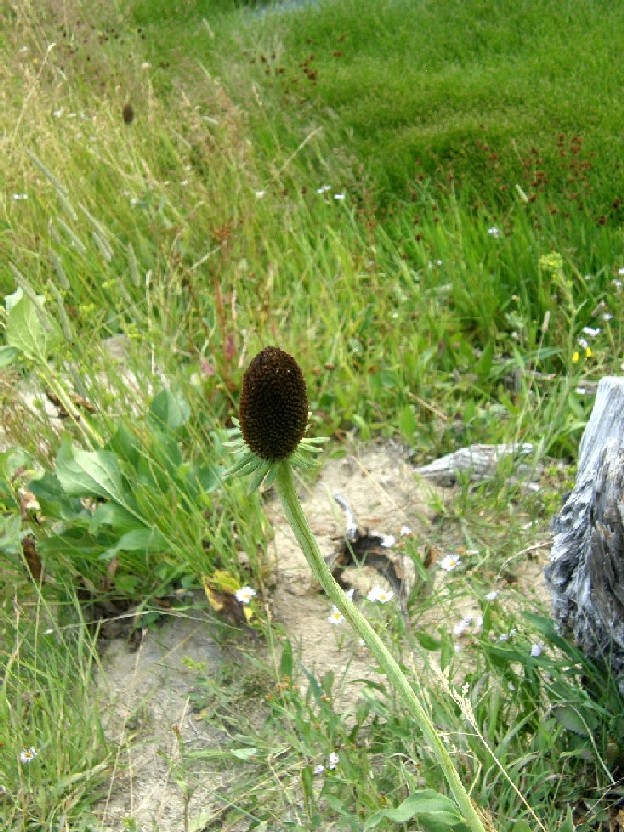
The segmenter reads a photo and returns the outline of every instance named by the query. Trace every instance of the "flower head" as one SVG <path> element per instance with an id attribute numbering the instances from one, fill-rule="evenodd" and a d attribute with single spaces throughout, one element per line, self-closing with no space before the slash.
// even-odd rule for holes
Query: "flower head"
<path id="1" fill-rule="evenodd" d="M 256 590 L 249 586 L 245 586 L 235 591 L 235 596 L 238 601 L 243 604 L 249 604 L 251 600 L 256 594 Z"/>
<path id="2" fill-rule="evenodd" d="M 251 491 L 258 487 L 266 478 L 269 485 L 277 473 L 276 463 L 288 459 L 294 467 L 313 467 L 316 463 L 312 455 L 320 452 L 319 445 L 325 442 L 325 438 L 304 439 L 308 416 L 308 403 L 305 383 L 301 369 L 293 357 L 275 346 L 265 348 L 254 357 L 244 375 L 239 408 L 239 421 L 234 420 L 236 426 L 231 432 L 232 440 L 229 444 L 236 448 L 237 460 L 225 476 L 237 474 L 254 474 Z"/>
<path id="3" fill-rule="evenodd" d="M 262 459 L 275 460 L 287 457 L 294 451 L 305 433 L 308 414 L 308 405 L 306 387 L 300 367 L 292 356 L 276 347 L 267 347 L 255 356 L 244 375 L 239 411 L 239 416 L 242 435 L 248 447 Z"/>
<path id="4" fill-rule="evenodd" d="M 440 568 L 448 572 L 452 571 L 456 568 L 461 565 L 461 558 L 457 555 L 446 555 L 439 563 Z"/>
<path id="5" fill-rule="evenodd" d="M 392 600 L 394 595 L 393 591 L 384 589 L 384 588 L 376 584 L 370 591 L 367 596 L 367 600 L 384 604 Z"/>
<path id="6" fill-rule="evenodd" d="M 20 753 L 20 760 L 23 765 L 27 765 L 33 761 L 37 757 L 38 753 L 35 747 L 31 746 L 32 747 L 22 749 Z"/>
<path id="7" fill-rule="evenodd" d="M 341 625 L 344 621 L 344 617 L 337 607 L 334 606 L 331 611 L 328 617 L 328 622 L 333 625 Z"/>

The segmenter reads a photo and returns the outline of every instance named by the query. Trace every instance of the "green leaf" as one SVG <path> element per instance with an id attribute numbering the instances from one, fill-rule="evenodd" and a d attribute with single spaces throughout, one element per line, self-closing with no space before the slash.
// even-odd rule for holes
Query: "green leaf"
<path id="1" fill-rule="evenodd" d="M 17 293 L 4 299 L 7 307 L 6 338 L 7 345 L 22 353 L 28 358 L 42 361 L 46 360 L 48 351 L 59 338 L 58 326 L 45 317 L 43 306 L 45 298 L 38 299 L 38 305 L 30 298 L 23 294 L 15 300 Z"/>
<path id="2" fill-rule="evenodd" d="M 141 455 L 145 453 L 141 442 L 128 426 L 122 422 L 113 436 L 108 443 L 106 449 L 116 454 L 122 460 L 127 462 L 136 469 Z"/>
<path id="3" fill-rule="evenodd" d="M 591 733 L 586 722 L 579 713 L 577 709 L 571 706 L 561 705 L 552 708 L 552 713 L 556 720 L 567 730 L 584 737 L 590 737 Z"/>
<path id="4" fill-rule="evenodd" d="M 14 554 L 20 549 L 22 522 L 21 518 L 19 514 L 15 514 L 6 517 L 0 516 L 0 552 L 4 551 Z"/>
<path id="5" fill-rule="evenodd" d="M 13 362 L 19 353 L 18 349 L 16 347 L 3 345 L 4 346 L 0 346 L 0 369 L 8 366 L 13 363 Z"/>
<path id="6" fill-rule="evenodd" d="M 116 455 L 108 451 L 85 451 L 79 448 L 72 448 L 69 443 L 64 442 L 60 447 L 57 457 L 57 468 L 56 473 L 65 493 L 70 496 L 83 496 L 100 497 L 112 500 L 123 505 L 126 501 L 122 480 L 122 476 Z"/>
<path id="7" fill-rule="evenodd" d="M 573 813 L 571 807 L 568 807 L 565 821 L 560 828 L 560 832 L 575 832 L 575 829 L 573 819 Z"/>
<path id="8" fill-rule="evenodd" d="M 164 390 L 157 394 L 152 402 L 148 416 L 148 420 L 151 426 L 157 429 L 161 429 L 165 427 L 175 430 L 184 425 L 188 420 L 190 416 L 190 407 L 187 401 L 180 395 L 174 395 L 170 390 Z"/>
<path id="9" fill-rule="evenodd" d="M 403 435 L 409 440 L 413 439 L 417 426 L 414 405 L 406 405 L 398 412 L 398 425 Z"/>
<path id="10" fill-rule="evenodd" d="M 253 747 L 248 748 L 232 749 L 231 753 L 236 759 L 243 760 L 247 760 L 253 757 L 257 754 L 257 748 Z"/>
<path id="11" fill-rule="evenodd" d="M 141 529 L 145 526 L 137 519 L 135 515 L 122 506 L 117 503 L 104 503 L 98 505 L 92 516 L 89 526 L 89 531 L 93 534 L 97 535 L 102 526 L 108 527 L 121 535 L 125 534 L 138 528 Z"/>
<path id="12" fill-rule="evenodd" d="M 382 820 L 387 819 L 397 823 L 406 823 L 416 817 L 420 825 L 427 832 L 442 832 L 449 829 L 454 829 L 458 832 L 465 832 L 468 828 L 464 820 L 458 812 L 456 805 L 451 799 L 430 789 L 425 790 L 412 794 L 395 809 L 382 810 L 374 814 L 367 822 L 363 828 L 367 830 L 376 827 Z"/>
<path id="13" fill-rule="evenodd" d="M 436 651 L 440 649 L 441 645 L 441 641 L 435 638 L 429 634 L 422 631 L 415 632 L 415 634 L 418 641 L 421 646 L 425 649 L 429 651 Z"/>
<path id="14" fill-rule="evenodd" d="M 144 527 L 129 532 L 123 535 L 120 539 L 116 547 L 118 551 L 139 551 L 150 552 L 161 551 L 167 547 L 166 540 L 160 532 L 156 529 Z"/>
<path id="15" fill-rule="evenodd" d="M 28 488 L 37 497 L 44 515 L 50 518 L 69 519 L 76 517 L 82 510 L 78 500 L 67 496 L 55 474 L 47 471 L 43 476 L 30 482 Z"/>
<path id="16" fill-rule="evenodd" d="M 280 662 L 280 677 L 291 679 L 293 674 L 293 654 L 291 640 L 285 639 Z"/>

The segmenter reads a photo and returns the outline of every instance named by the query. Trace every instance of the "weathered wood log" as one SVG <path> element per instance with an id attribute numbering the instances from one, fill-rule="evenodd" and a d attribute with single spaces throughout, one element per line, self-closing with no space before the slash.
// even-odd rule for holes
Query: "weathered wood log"
<path id="1" fill-rule="evenodd" d="M 549 562 L 545 570 L 546 583 L 551 593 L 553 616 L 561 633 L 574 641 L 587 656 L 607 663 L 617 678 L 620 688 L 624 693 L 624 377 L 606 377 L 599 382 L 595 405 L 581 441 L 576 483 L 553 522 L 554 539 Z"/>
<path id="2" fill-rule="evenodd" d="M 441 486 L 454 486 L 462 475 L 471 480 L 478 481 L 487 480 L 495 475 L 498 464 L 505 458 L 509 457 L 518 458 L 525 457 L 533 453 L 534 447 L 531 443 L 512 443 L 494 445 L 474 444 L 439 458 L 424 466 L 415 468 L 417 474 L 427 480 Z M 517 468 L 519 473 L 530 473 L 530 467 L 521 465 Z"/>

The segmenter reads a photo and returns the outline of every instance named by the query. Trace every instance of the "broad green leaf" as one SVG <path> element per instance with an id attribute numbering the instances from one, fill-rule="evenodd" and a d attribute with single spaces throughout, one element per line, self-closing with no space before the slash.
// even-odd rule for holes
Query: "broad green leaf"
<path id="1" fill-rule="evenodd" d="M 19 514 L 4 517 L 0 515 L 0 552 L 5 551 L 13 553 L 19 550 L 21 538 L 22 522 L 21 518 Z"/>
<path id="2" fill-rule="evenodd" d="M 590 737 L 591 733 L 586 722 L 579 713 L 577 709 L 571 706 L 562 705 L 552 708 L 552 713 L 556 720 L 567 730 L 584 737 Z"/>
<path id="3" fill-rule="evenodd" d="M 406 823 L 416 817 L 420 825 L 427 832 L 443 832 L 452 828 L 456 832 L 465 832 L 468 827 L 459 813 L 455 804 L 451 799 L 430 789 L 426 789 L 410 796 L 395 809 L 382 810 L 374 814 L 366 823 L 364 829 L 366 830 L 376 827 L 382 820 L 387 819 L 397 823 Z"/>
<path id="4" fill-rule="evenodd" d="M 44 298 L 39 301 L 39 308 L 32 299 L 23 294 L 17 301 L 9 305 L 7 297 L 7 307 L 6 336 L 7 346 L 12 347 L 31 359 L 46 360 L 49 349 L 59 340 L 59 327 L 50 319 L 45 317 L 43 308 Z"/>
<path id="5" fill-rule="evenodd" d="M 123 505 L 125 501 L 125 496 L 122 481 L 122 477 L 117 458 L 113 453 L 106 451 L 86 451 L 79 448 L 73 448 L 67 443 L 62 443 L 57 456 L 57 468 L 56 473 L 65 493 L 70 496 L 83 496 L 100 497 L 112 500 Z"/>
<path id="6" fill-rule="evenodd" d="M 188 421 L 190 414 L 190 407 L 187 401 L 180 395 L 176 395 L 168 390 L 164 390 L 157 394 L 151 404 L 148 419 L 151 425 L 157 429 L 161 429 L 165 427 L 175 430 L 182 426 Z"/>
<path id="7" fill-rule="evenodd" d="M 138 528 L 143 529 L 144 525 L 137 517 L 125 508 L 117 503 L 104 503 L 98 505 L 91 519 L 89 526 L 90 533 L 97 535 L 101 527 L 105 526 L 117 532 L 120 536 Z"/>
<path id="8" fill-rule="evenodd" d="M 65 519 L 75 518 L 82 510 L 78 500 L 67 496 L 55 474 L 47 471 L 43 476 L 36 480 L 30 482 L 28 488 L 37 498 L 41 506 L 42 512 L 45 516 L 52 518 Z"/>
<path id="9" fill-rule="evenodd" d="M 152 529 L 145 527 L 140 529 L 136 529 L 125 534 L 121 537 L 116 547 L 118 551 L 139 551 L 150 552 L 161 551 L 167 547 L 166 541 L 162 534 L 156 529 Z"/>
<path id="10" fill-rule="evenodd" d="M 113 436 L 107 445 L 106 449 L 114 453 L 121 459 L 129 463 L 136 468 L 141 455 L 145 453 L 140 439 L 122 422 Z"/>
<path id="11" fill-rule="evenodd" d="M 2 345 L 4 346 L 0 346 L 0 369 L 11 365 L 19 354 L 19 350 L 13 346 Z"/>

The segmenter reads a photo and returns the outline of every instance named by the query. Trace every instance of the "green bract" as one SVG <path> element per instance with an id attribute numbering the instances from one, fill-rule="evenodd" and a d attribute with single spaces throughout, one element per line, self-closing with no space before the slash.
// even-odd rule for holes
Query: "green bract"
<path id="1" fill-rule="evenodd" d="M 234 464 L 227 471 L 224 477 L 229 478 L 235 475 L 252 475 L 250 486 L 250 491 L 254 491 L 263 483 L 268 487 L 273 483 L 276 473 L 276 464 L 280 460 L 267 460 L 262 458 L 248 448 L 240 430 L 239 421 L 234 419 L 235 427 L 229 431 L 230 439 L 226 444 L 233 448 L 236 459 Z M 317 455 L 322 449 L 322 445 L 329 440 L 325 437 L 303 438 L 288 459 L 293 468 L 314 468 L 318 463 Z"/>

